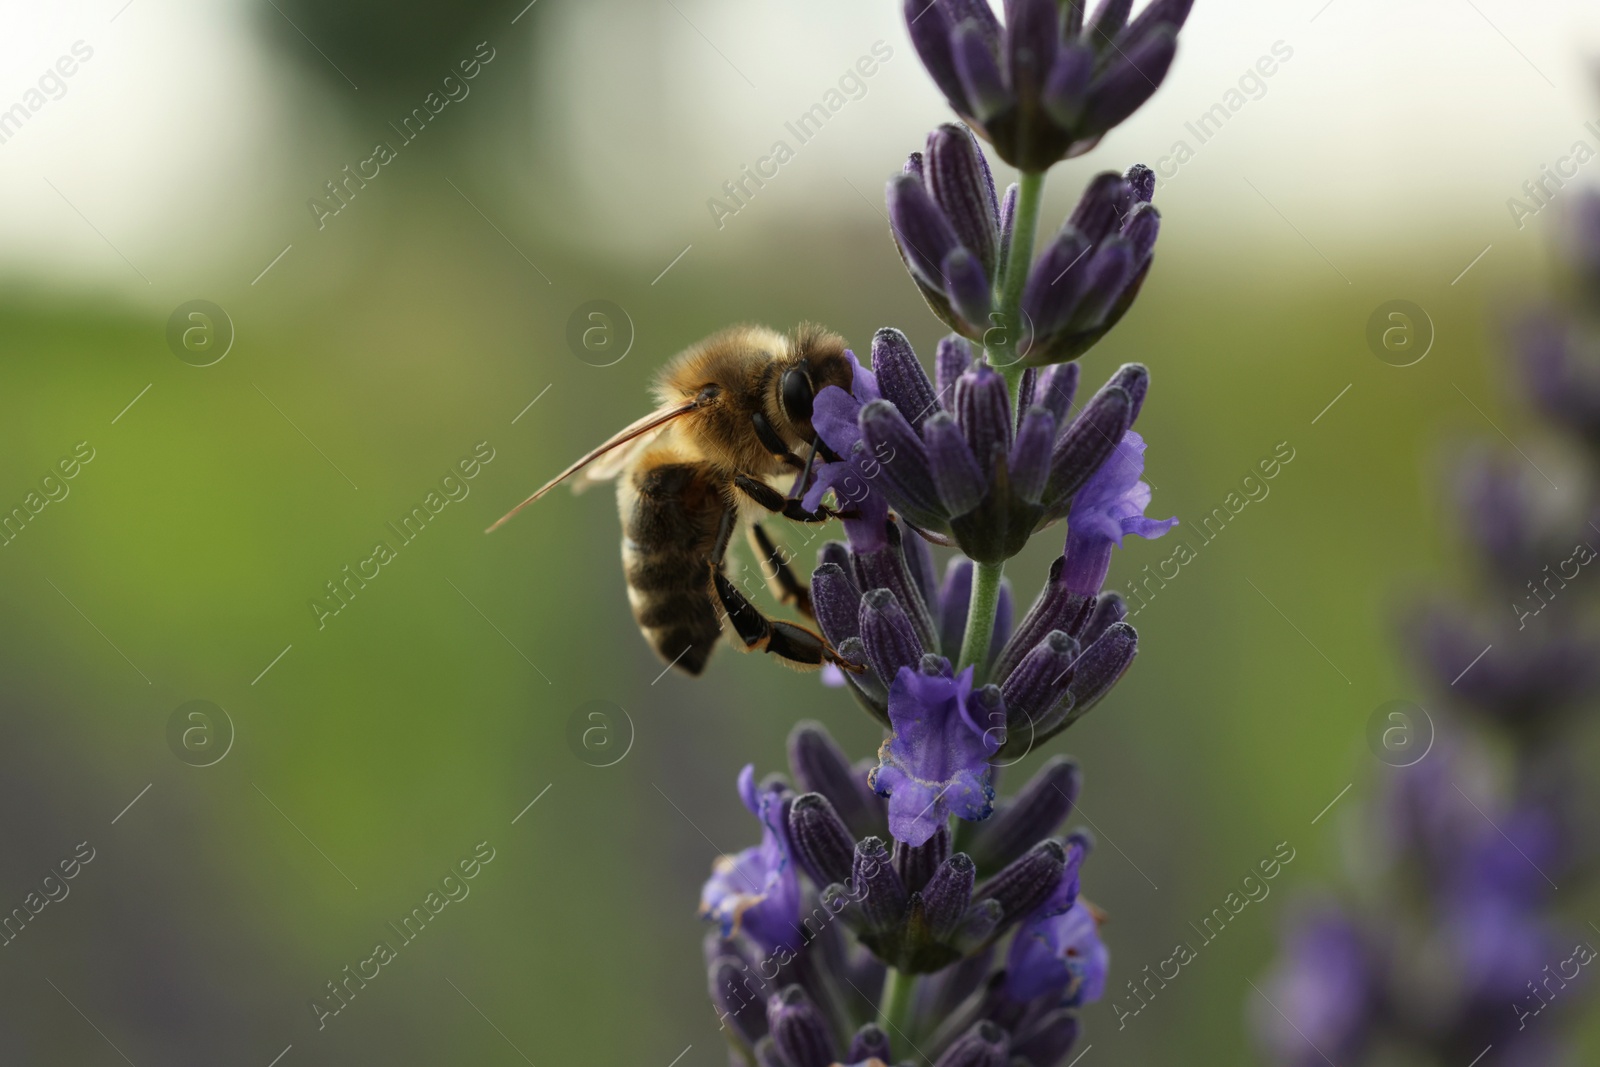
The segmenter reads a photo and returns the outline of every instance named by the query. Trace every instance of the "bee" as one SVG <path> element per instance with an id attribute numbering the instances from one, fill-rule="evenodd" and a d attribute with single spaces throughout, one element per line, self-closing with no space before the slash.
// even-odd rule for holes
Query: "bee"
<path id="1" fill-rule="evenodd" d="M 577 460 L 487 529 L 491 532 L 571 476 L 582 474 L 574 489 L 616 477 L 624 571 L 632 614 L 646 639 L 663 661 L 692 675 L 701 674 L 722 633 L 724 617 L 743 651 L 763 651 L 798 669 L 813 669 L 828 661 L 855 672 L 864 668 L 843 660 L 816 630 L 764 616 L 726 575 L 726 553 L 737 529 L 745 525 L 758 555 L 772 567 L 766 577 L 782 601 L 811 616 L 809 591 L 758 522 L 770 514 L 805 523 L 825 522 L 843 513 L 827 507 L 807 511 L 799 501 L 815 459 L 837 460 L 814 430 L 811 420 L 815 393 L 831 385 L 850 391 L 853 373 L 843 338 L 818 326 L 803 323 L 790 336 L 752 324 L 725 329 L 676 355 L 660 373 L 654 390 L 660 406 Z M 787 496 L 772 484 L 787 475 L 795 481 Z"/>

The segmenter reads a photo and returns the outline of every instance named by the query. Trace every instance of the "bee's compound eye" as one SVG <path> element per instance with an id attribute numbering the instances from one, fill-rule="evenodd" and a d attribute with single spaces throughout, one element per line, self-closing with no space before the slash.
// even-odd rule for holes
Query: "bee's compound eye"
<path id="1" fill-rule="evenodd" d="M 785 412 L 792 421 L 809 421 L 812 415 L 814 393 L 811 380 L 803 370 L 795 369 L 785 373 L 781 383 L 781 397 Z"/>

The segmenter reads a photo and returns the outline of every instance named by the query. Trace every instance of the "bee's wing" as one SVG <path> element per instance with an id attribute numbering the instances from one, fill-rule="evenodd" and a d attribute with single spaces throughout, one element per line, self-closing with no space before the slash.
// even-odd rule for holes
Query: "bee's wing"
<path id="1" fill-rule="evenodd" d="M 660 438 L 669 429 L 665 424 L 645 431 L 625 445 L 617 447 L 596 459 L 575 475 L 572 487 L 574 493 L 581 493 L 595 484 L 615 478 L 642 452 Z"/>
<path id="2" fill-rule="evenodd" d="M 592 472 L 586 472 L 586 482 L 616 476 L 634 453 L 634 449 L 621 447 L 636 442 L 641 444 L 653 439 L 672 421 L 705 405 L 707 400 L 703 396 L 681 404 L 663 407 L 627 426 L 596 448 L 580 458 L 487 528 L 485 532 L 492 532 L 563 481 L 592 464 L 597 464 Z"/>

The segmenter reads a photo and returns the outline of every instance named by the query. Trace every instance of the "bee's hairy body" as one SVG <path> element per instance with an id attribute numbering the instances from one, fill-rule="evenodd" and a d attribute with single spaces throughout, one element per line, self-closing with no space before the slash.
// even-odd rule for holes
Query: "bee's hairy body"
<path id="1" fill-rule="evenodd" d="M 678 355 L 662 371 L 655 391 L 664 410 L 704 400 L 702 405 L 676 419 L 631 454 L 618 472 L 618 504 L 623 533 L 622 556 L 630 606 L 641 631 L 662 660 L 699 675 L 720 637 L 724 615 L 715 586 L 731 529 L 767 513 L 737 486 L 741 476 L 767 484 L 799 474 L 798 457 L 808 455 L 816 434 L 810 424 L 810 396 L 828 384 L 850 389 L 852 373 L 842 338 L 816 327 L 802 326 L 791 337 L 763 327 L 743 326 L 724 330 Z M 799 370 L 807 385 L 804 405 L 785 393 L 790 373 Z M 763 423 L 772 432 L 765 438 L 753 428 Z"/>

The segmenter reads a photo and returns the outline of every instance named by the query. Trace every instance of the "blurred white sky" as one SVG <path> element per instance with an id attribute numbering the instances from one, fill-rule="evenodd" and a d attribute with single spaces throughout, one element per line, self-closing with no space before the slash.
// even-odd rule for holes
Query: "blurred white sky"
<path id="1" fill-rule="evenodd" d="M 1183 139 L 1197 152 L 1157 198 L 1169 215 L 1191 227 L 1281 225 L 1280 211 L 1335 260 L 1339 251 L 1436 235 L 1471 252 L 1494 240 L 1534 240 L 1535 228 L 1518 233 L 1505 202 L 1582 138 L 1600 148 L 1600 88 L 1584 56 L 1600 54 L 1600 9 L 1582 0 L 1198 0 L 1173 72 L 1153 102 L 1053 185 L 1059 216 L 1090 171 L 1158 161 Z M 546 133 L 530 150 L 556 188 L 527 215 L 610 254 L 661 264 L 684 245 L 840 217 L 872 223 L 884 180 L 947 112 L 908 45 L 895 0 L 541 0 L 540 40 L 530 46 L 527 21 L 484 29 L 496 47 L 537 50 L 532 84 L 482 84 L 486 93 L 534 93 Z M 241 0 L 5 0 L 0 5 L 0 112 L 27 99 L 43 74 L 80 39 L 94 54 L 0 149 L 0 266 L 7 274 L 117 288 L 164 304 L 217 271 L 263 266 L 288 242 L 315 236 L 303 202 L 341 165 L 367 155 L 376 132 L 340 117 L 333 85 L 296 81 L 294 65 L 259 39 L 264 9 Z M 784 126 L 817 101 L 880 39 L 894 53 L 810 143 L 802 145 Z M 1206 145 L 1185 130 L 1281 40 L 1294 54 Z M 706 202 L 783 138 L 796 154 L 719 234 Z M 1600 185 L 1600 159 L 1579 177 Z"/>

